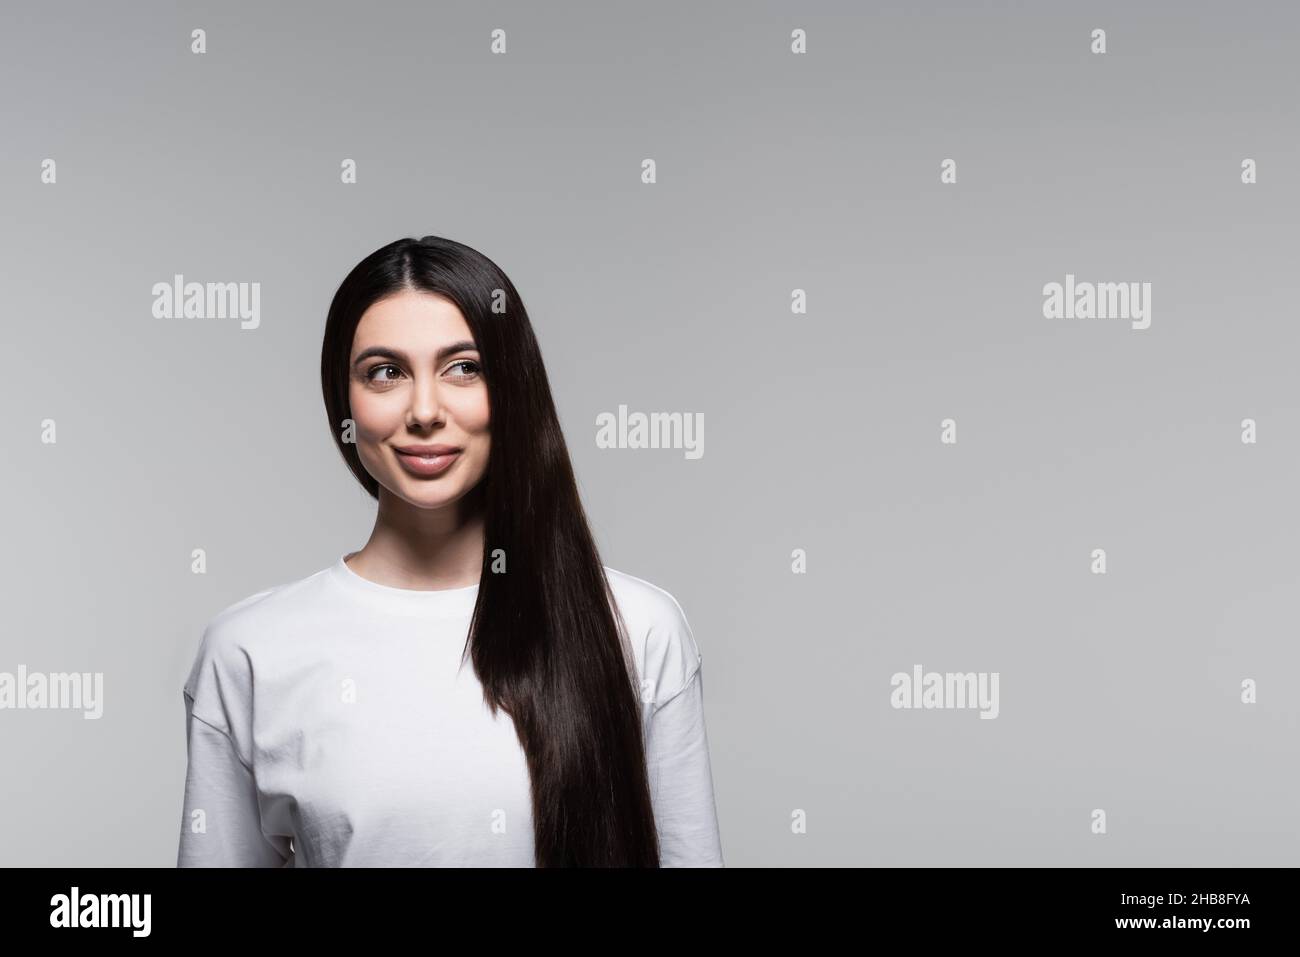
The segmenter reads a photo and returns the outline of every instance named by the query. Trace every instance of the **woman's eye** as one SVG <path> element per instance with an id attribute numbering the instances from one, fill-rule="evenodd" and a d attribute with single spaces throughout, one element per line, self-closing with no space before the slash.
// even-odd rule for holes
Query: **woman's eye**
<path id="1" fill-rule="evenodd" d="M 478 374 L 480 370 L 479 365 L 472 360 L 460 360 L 452 364 L 450 368 L 463 367 L 469 367 L 470 371 L 469 374 L 458 376 L 460 378 L 472 378 Z"/>
<path id="2" fill-rule="evenodd" d="M 382 382 L 393 381 L 389 376 L 376 376 L 382 370 L 392 370 L 400 375 L 400 371 L 396 366 L 389 364 L 383 364 L 372 368 L 367 374 L 367 380 L 374 382 L 378 381 Z"/>

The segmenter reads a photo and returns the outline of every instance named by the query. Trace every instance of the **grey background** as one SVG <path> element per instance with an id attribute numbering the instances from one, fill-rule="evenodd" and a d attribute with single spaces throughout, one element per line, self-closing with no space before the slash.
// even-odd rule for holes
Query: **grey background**
<path id="1" fill-rule="evenodd" d="M 1295 377 L 1300 74 L 1294 5 L 1234 4 L 531 3 L 6 5 L 0 34 L 3 474 L 0 670 L 105 672 L 105 717 L 95 722 L 68 711 L 0 711 L 0 864 L 174 865 L 185 763 L 181 689 L 205 622 L 233 600 L 316 571 L 366 541 L 374 507 L 345 469 L 327 433 L 318 379 L 319 341 L 330 296 L 355 261 L 398 236 L 445 235 L 479 248 L 508 271 L 530 309 L 605 563 L 663 586 L 682 602 L 704 654 L 708 727 L 727 865 L 1295 865 L 1300 859 L 1296 609 L 1300 410 Z M 1001 715 L 891 709 L 889 677 L 919 662 L 928 670 L 1000 672 Z M 1043 319 L 1041 287 L 1070 273 L 1082 280 L 1152 282 L 1152 325 Z M 705 413 L 705 455 L 595 448 L 595 416 L 628 408 Z M 151 286 L 179 272 L 192 281 L 262 283 L 262 321 L 153 319 Z M 942 418 L 958 419 L 958 446 L 938 443 Z M 1239 421 L 1258 419 L 1259 445 L 1241 445 Z M 1092 548 L 1107 548 L 1109 575 L 1088 572 Z M 339 184 L 342 158 L 358 160 L 359 184 Z M 1259 162 L 1259 184 L 1239 184 L 1242 158 Z M 808 290 L 809 315 L 790 315 L 793 288 Z M 659 184 L 639 183 L 642 158 L 657 159 Z M 495 27 L 508 31 L 508 55 L 487 52 Z M 208 549 L 209 574 L 190 574 L 194 547 Z M 1245 677 L 1259 681 L 1258 705 L 1238 702 Z M 1092 28 L 1107 29 L 1109 53 L 1089 53 Z M 1107 810 L 1109 834 L 1090 834 L 1091 809 Z M 808 54 L 788 52 L 793 28 L 808 30 Z M 43 158 L 57 159 L 58 185 L 39 183 Z M 39 443 L 43 418 L 57 419 L 58 445 Z M 192 28 L 208 30 L 208 53 L 189 53 Z M 958 161 L 957 185 L 938 183 L 944 158 Z M 790 573 L 793 548 L 808 550 L 808 574 Z M 790 834 L 792 810 L 807 811 L 808 833 Z"/>

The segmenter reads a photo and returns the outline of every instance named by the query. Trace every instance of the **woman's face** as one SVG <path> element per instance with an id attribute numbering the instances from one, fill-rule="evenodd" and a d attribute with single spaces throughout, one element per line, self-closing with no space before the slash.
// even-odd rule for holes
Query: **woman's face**
<path id="1" fill-rule="evenodd" d="M 418 507 L 437 508 L 451 504 L 471 490 L 485 474 L 490 446 L 488 393 L 471 330 L 459 309 L 445 298 L 425 292 L 407 290 L 370 305 L 356 327 L 349 363 L 349 395 L 358 453 L 365 468 L 389 492 Z M 444 454 L 420 447 L 445 446 L 459 451 Z"/>

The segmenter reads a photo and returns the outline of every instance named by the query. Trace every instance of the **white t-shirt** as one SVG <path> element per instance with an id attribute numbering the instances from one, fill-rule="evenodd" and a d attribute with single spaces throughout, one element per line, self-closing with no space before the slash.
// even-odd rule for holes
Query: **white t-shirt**
<path id="1" fill-rule="evenodd" d="M 479 586 L 425 591 L 380 585 L 355 573 L 340 557 L 333 565 L 299 581 L 261 591 L 223 609 L 207 625 L 184 690 L 188 759 L 177 866 L 535 866 L 530 782 L 524 754 L 509 715 L 489 711 L 470 660 L 461 661 Z M 702 657 L 681 607 L 669 593 L 639 578 L 605 568 L 625 622 L 640 682 L 649 785 L 661 846 L 661 866 L 723 866 L 703 709 Z"/>

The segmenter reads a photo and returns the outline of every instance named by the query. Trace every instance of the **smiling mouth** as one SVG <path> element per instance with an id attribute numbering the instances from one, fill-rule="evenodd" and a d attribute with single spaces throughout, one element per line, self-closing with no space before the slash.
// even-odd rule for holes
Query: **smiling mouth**
<path id="1" fill-rule="evenodd" d="M 434 453 L 414 453 L 395 449 L 395 453 L 399 462 L 407 471 L 420 476 L 428 476 L 440 474 L 450 467 L 461 453 L 459 449 Z"/>

